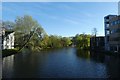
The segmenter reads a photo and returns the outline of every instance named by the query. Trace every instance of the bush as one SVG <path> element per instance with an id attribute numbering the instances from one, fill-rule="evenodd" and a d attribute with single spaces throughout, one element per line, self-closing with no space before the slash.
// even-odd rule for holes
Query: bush
<path id="1" fill-rule="evenodd" d="M 6 49 L 2 50 L 2 57 L 6 57 L 16 53 L 18 52 L 18 49 L 14 48 L 16 49 Z"/>

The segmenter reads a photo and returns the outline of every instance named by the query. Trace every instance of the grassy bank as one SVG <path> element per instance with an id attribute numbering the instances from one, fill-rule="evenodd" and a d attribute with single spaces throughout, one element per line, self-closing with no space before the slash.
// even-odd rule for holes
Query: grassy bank
<path id="1" fill-rule="evenodd" d="M 3 50 L 2 51 L 2 56 L 3 58 L 9 56 L 18 52 L 18 49 L 5 49 Z"/>
<path id="2" fill-rule="evenodd" d="M 10 49 L 6 49 L 2 50 L 2 58 L 12 55 L 17 53 L 21 53 L 32 52 L 30 53 L 38 52 L 46 50 L 50 50 L 53 49 L 51 50 L 63 48 L 64 47 L 54 48 L 53 48 L 47 47 L 49 48 L 45 48 L 37 49 L 39 48 L 32 50 L 34 49 L 24 48 L 20 50 L 19 48 Z"/>

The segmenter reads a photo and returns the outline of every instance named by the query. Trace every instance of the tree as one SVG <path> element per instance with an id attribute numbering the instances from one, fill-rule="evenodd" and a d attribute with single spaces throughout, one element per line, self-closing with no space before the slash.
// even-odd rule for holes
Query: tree
<path id="1" fill-rule="evenodd" d="M 28 44 L 28 46 L 32 48 L 32 49 L 36 47 L 38 42 L 39 42 L 40 39 L 41 41 L 42 36 L 43 36 L 45 31 L 44 30 L 41 26 L 42 25 L 39 25 L 37 21 L 32 18 L 31 16 L 26 15 L 22 17 L 17 17 L 15 21 L 15 29 L 14 27 L 15 33 L 15 43 L 18 47 L 22 47 L 26 42 L 27 40 Z M 32 39 L 29 37 L 32 35 Z M 28 39 L 31 39 L 31 40 L 28 41 Z M 33 35 L 31 34 L 35 34 Z"/>
<path id="2" fill-rule="evenodd" d="M 44 35 L 44 38 L 40 41 L 42 42 L 38 42 L 40 43 L 40 48 L 48 48 L 49 42 L 49 36 L 48 35 Z"/>
<path id="3" fill-rule="evenodd" d="M 36 20 L 34 20 L 31 16 L 25 15 L 22 17 L 17 17 L 15 21 L 15 25 L 16 27 L 15 28 L 16 32 L 20 32 L 26 34 L 30 34 L 30 31 L 32 31 L 39 27 L 41 28 L 41 27 Z"/>
<path id="4" fill-rule="evenodd" d="M 61 41 L 61 37 L 59 36 L 54 35 L 50 35 L 49 38 L 49 47 L 54 48 L 58 48 L 62 47 Z"/>
<path id="5" fill-rule="evenodd" d="M 92 35 L 96 37 L 97 33 L 97 29 L 95 28 L 93 28 L 92 33 Z"/>
<path id="6" fill-rule="evenodd" d="M 82 34 L 79 35 L 79 34 L 76 35 L 73 41 L 74 41 L 76 46 L 78 47 L 76 48 L 84 49 L 88 49 L 90 45 L 90 35 L 88 35 L 84 33 Z"/>
<path id="7" fill-rule="evenodd" d="M 12 29 L 13 30 L 15 26 L 15 23 L 10 21 L 3 21 L 2 24 L 2 26 L 6 28 L 7 29 Z"/>
<path id="8" fill-rule="evenodd" d="M 93 43 L 95 48 L 96 48 L 96 41 L 97 29 L 95 28 L 93 28 L 92 35 L 94 38 L 94 39 Z"/>
<path id="9" fill-rule="evenodd" d="M 72 43 L 71 39 L 67 37 L 63 37 L 62 39 L 61 37 L 61 42 L 62 46 L 66 47 L 71 45 Z"/>

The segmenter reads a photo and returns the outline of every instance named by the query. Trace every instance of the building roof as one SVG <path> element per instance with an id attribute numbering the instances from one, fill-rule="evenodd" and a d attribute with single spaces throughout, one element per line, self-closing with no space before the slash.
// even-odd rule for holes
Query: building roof
<path id="1" fill-rule="evenodd" d="M 6 36 L 14 32 L 13 30 L 5 30 L 5 36 Z"/>
<path id="2" fill-rule="evenodd" d="M 15 32 L 13 30 L 5 28 L 6 27 L 0 27 L 0 36 L 4 35 L 7 36 L 9 34 Z"/>
<path id="3" fill-rule="evenodd" d="M 105 18 L 112 17 L 116 17 L 118 15 L 112 15 L 110 14 L 104 17 Z"/>
<path id="4" fill-rule="evenodd" d="M 95 36 L 97 37 L 92 36 L 91 38 L 104 38 L 106 36 Z"/>

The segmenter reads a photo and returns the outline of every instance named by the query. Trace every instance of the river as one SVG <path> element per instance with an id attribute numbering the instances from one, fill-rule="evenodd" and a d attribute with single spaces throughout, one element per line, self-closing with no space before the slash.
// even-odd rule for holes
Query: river
<path id="1" fill-rule="evenodd" d="M 21 53 L 13 55 L 3 58 L 2 63 L 2 68 L 3 66 L 2 73 L 2 77 L 5 78 L 104 78 L 115 77 L 119 77 L 120 75 L 120 58 L 116 56 L 112 56 L 104 55 L 100 53 L 92 53 L 89 51 L 84 51 L 78 50 L 75 48 L 69 47 L 71 48 L 65 48 L 48 50 L 42 51 L 38 53 Z"/>

